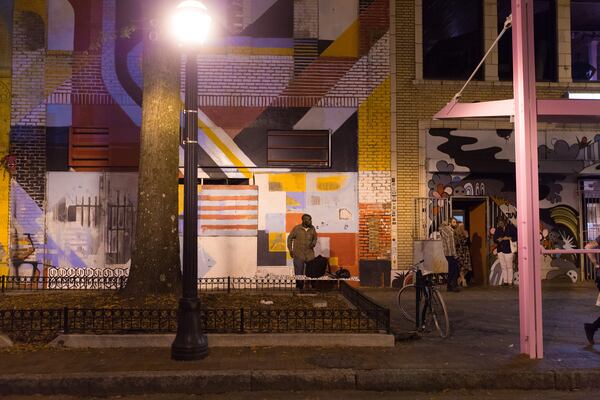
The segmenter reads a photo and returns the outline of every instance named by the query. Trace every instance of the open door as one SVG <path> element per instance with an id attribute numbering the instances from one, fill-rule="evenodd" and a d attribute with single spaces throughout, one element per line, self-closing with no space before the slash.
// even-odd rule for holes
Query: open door
<path id="1" fill-rule="evenodd" d="M 473 270 L 473 283 L 477 285 L 485 285 L 488 281 L 487 254 L 487 212 L 486 201 L 482 201 L 469 206 L 469 215 L 470 227 L 469 232 L 471 243 L 471 259 Z"/>

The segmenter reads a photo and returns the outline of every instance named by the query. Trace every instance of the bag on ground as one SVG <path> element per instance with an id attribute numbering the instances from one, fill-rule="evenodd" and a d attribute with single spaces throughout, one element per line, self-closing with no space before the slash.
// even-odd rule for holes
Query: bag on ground
<path id="1" fill-rule="evenodd" d="M 317 278 L 322 277 L 325 273 L 327 269 L 328 263 L 328 259 L 320 255 L 312 260 L 307 262 L 306 265 L 305 275 L 310 278 Z"/>

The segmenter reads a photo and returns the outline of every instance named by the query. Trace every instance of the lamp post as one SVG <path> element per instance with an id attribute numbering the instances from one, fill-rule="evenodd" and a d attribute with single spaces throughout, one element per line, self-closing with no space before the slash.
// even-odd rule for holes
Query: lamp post
<path id="1" fill-rule="evenodd" d="M 178 323 L 176 336 L 171 348 L 171 356 L 173 360 L 187 361 L 203 359 L 208 355 L 208 348 L 207 337 L 202 333 L 199 316 L 200 306 L 197 287 L 197 235 L 198 231 L 197 186 L 197 147 L 198 143 L 197 122 L 198 115 L 197 92 L 197 62 L 198 50 L 206 38 L 211 21 L 205 6 L 201 2 L 194 0 L 185 0 L 178 5 L 172 19 L 172 31 L 177 40 L 184 49 L 186 58 L 185 79 L 185 86 L 184 135 L 183 139 L 184 155 L 184 208 L 183 239 L 183 289 L 178 308 Z"/>

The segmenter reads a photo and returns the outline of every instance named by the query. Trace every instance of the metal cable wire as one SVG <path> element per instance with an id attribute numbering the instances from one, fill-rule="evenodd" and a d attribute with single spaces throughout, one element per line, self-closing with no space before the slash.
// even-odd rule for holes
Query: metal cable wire
<path id="1" fill-rule="evenodd" d="M 471 81 L 479 70 L 491 52 L 497 44 L 507 30 L 511 28 L 512 24 L 512 13 L 506 19 L 502 30 L 497 37 L 481 60 L 468 79 L 459 91 L 453 96 L 453 101 L 458 101 L 462 95 L 463 92 L 467 86 Z"/>

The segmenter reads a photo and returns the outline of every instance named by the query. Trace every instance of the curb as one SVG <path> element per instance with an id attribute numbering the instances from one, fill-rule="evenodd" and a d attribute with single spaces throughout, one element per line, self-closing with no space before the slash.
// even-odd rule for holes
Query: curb
<path id="1" fill-rule="evenodd" d="M 273 334 L 207 334 L 208 347 L 329 347 L 394 347 L 396 342 L 393 334 L 297 334 L 293 333 Z M 143 348 L 147 347 L 162 348 L 170 348 L 175 338 L 175 334 L 142 334 L 112 335 L 61 334 L 50 343 L 50 347 L 87 348 Z"/>
<path id="2" fill-rule="evenodd" d="M 235 391 L 257 391 L 322 390 L 399 391 L 405 390 L 426 392 L 451 389 L 518 390 L 568 390 L 600 388 L 600 370 L 577 370 L 535 371 L 519 370 L 507 372 L 472 370 L 468 371 L 436 370 L 365 370 L 340 369 L 280 371 L 279 370 L 249 371 L 243 370 L 221 371 L 162 371 L 110 373 L 87 373 L 32 375 L 0 375 L 0 395 L 67 395 L 92 396 L 101 393 L 108 395 L 127 395 L 153 393 L 187 393 L 191 394 L 214 393 L 223 393 Z"/>

